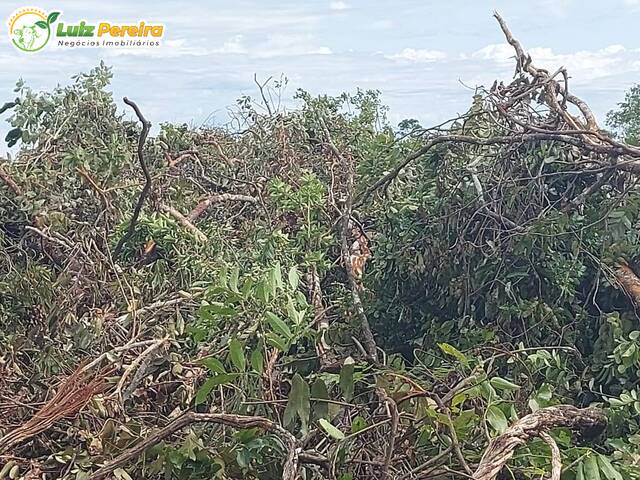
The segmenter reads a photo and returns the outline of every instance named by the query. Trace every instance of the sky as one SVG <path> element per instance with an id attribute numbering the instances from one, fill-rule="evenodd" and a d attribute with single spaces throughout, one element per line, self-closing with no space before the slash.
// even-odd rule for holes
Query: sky
<path id="1" fill-rule="evenodd" d="M 152 123 L 168 122 L 223 125 L 228 121 L 228 110 L 241 95 L 258 96 L 255 79 L 288 77 L 283 104 L 291 109 L 295 104 L 291 98 L 300 87 L 314 94 L 352 92 L 358 89 L 378 89 L 389 108 L 388 119 L 393 126 L 405 118 L 416 118 L 425 126 L 437 124 L 467 110 L 476 85 L 490 86 L 496 78 L 507 81 L 513 76 L 513 55 L 491 13 L 498 10 L 538 65 L 553 70 L 561 66 L 568 68 L 570 89 L 590 104 L 601 122 L 623 97 L 626 90 L 640 80 L 640 0 L 423 1 L 413 0 L 229 0 L 181 2 L 177 1 L 117 0 L 94 2 L 75 0 L 42 1 L 27 4 L 4 0 L 0 3 L 0 16 L 7 20 L 16 8 L 35 6 L 47 11 L 63 11 L 59 21 L 106 21 L 135 24 L 142 20 L 166 25 L 162 47 L 142 49 L 71 49 L 49 48 L 35 54 L 22 54 L 10 44 L 7 25 L 0 39 L 0 103 L 12 99 L 15 82 L 20 78 L 37 91 L 70 82 L 71 75 L 89 70 L 103 60 L 114 69 L 113 93 L 119 103 L 124 95 L 135 100 Z M 4 135 L 7 130 L 5 113 L 0 121 L 0 134 Z"/>

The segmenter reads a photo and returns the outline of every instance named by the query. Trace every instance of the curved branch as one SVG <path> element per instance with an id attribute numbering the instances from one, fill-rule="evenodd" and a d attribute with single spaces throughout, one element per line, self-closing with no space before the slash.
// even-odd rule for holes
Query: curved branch
<path id="1" fill-rule="evenodd" d="M 553 428 L 564 427 L 577 431 L 585 438 L 594 438 L 604 431 L 608 422 L 603 410 L 592 408 L 581 409 L 569 405 L 560 405 L 541 409 L 520 419 L 505 432 L 491 441 L 480 462 L 472 478 L 476 480 L 493 480 L 511 457 L 516 449 L 534 437 L 540 436 L 548 443 L 544 435 Z M 559 458 L 559 451 L 555 452 L 552 445 L 552 464 L 553 472 L 557 473 Z"/>
<path id="2" fill-rule="evenodd" d="M 88 477 L 88 480 L 98 480 L 104 478 L 118 468 L 139 457 L 144 451 L 193 423 L 204 422 L 224 425 L 240 429 L 259 428 L 275 433 L 281 438 L 287 450 L 287 457 L 283 467 L 282 480 L 295 480 L 297 475 L 298 453 L 295 437 L 279 425 L 265 418 L 256 416 L 246 416 L 230 414 L 217 414 L 188 412 L 174 420 L 148 438 L 133 447 L 103 466 Z"/>
<path id="3" fill-rule="evenodd" d="M 139 196 L 130 221 L 127 232 L 119 241 L 114 250 L 114 256 L 118 257 L 123 246 L 133 234 L 144 202 L 150 191 L 152 184 L 152 180 L 147 166 L 144 160 L 143 151 L 147 136 L 151 127 L 151 123 L 145 119 L 136 103 L 125 97 L 123 99 L 124 103 L 132 107 L 143 127 L 138 142 L 138 149 L 137 156 L 145 177 L 145 184 Z"/>

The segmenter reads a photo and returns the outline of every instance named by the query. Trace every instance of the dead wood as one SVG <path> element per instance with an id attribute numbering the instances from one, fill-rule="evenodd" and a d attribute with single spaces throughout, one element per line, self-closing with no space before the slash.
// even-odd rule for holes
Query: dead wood
<path id="1" fill-rule="evenodd" d="M 552 429 L 561 427 L 568 428 L 577 432 L 584 438 L 594 438 L 604 431 L 608 422 L 603 410 L 592 408 L 581 409 L 569 405 L 560 405 L 541 409 L 520 419 L 505 432 L 491 441 L 482 458 L 472 478 L 476 480 L 493 480 L 512 456 L 516 448 L 524 445 L 533 438 L 540 437 L 548 443 L 544 436 Z M 557 472 L 557 458 L 553 458 L 553 471 Z M 552 448 L 553 457 L 557 457 L 557 452 Z"/>

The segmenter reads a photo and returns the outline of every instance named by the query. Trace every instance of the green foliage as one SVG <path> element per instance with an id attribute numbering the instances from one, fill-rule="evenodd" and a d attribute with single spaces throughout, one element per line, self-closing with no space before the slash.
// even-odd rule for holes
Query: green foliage
<path id="1" fill-rule="evenodd" d="M 408 474 L 429 458 L 459 472 L 464 468 L 451 446 L 457 441 L 467 464 L 477 464 L 488 441 L 528 412 L 563 403 L 602 406 L 610 417 L 608 438 L 584 445 L 566 430 L 553 431 L 569 480 L 639 478 L 640 444 L 639 401 L 640 339 L 634 306 L 616 283 L 615 270 L 622 262 L 634 266 L 639 246 L 640 197 L 625 173 L 616 172 L 575 209 L 572 202 L 602 178 L 595 173 L 575 171 L 576 149 L 549 141 L 501 145 L 442 144 L 405 167 L 391 183 L 354 208 L 352 227 L 365 233 L 372 254 L 366 265 L 359 294 L 383 355 L 380 363 L 371 363 L 361 354 L 359 317 L 343 264 L 341 220 L 346 197 L 357 196 L 423 144 L 423 129 L 414 119 L 391 128 L 377 91 L 330 97 L 298 92 L 299 108 L 286 112 L 258 105 L 248 96 L 239 100 L 235 131 L 164 124 L 143 150 L 154 183 L 135 232 L 118 259 L 112 250 L 128 226 L 143 179 L 136 159 L 138 126 L 126 120 L 108 89 L 111 72 L 104 64 L 49 93 L 36 93 L 19 81 L 8 142 L 23 146 L 16 160 L 1 164 L 22 192 L 0 182 L 0 364 L 3 386 L 17 401 L 2 416 L 24 420 L 34 413 L 23 405 L 47 401 L 56 379 L 98 358 L 110 387 L 79 412 L 16 453 L 37 462 L 44 458 L 48 471 L 82 478 L 187 410 L 263 417 L 292 433 L 304 451 L 318 448 L 326 461 L 302 463 L 305 478 L 327 478 L 329 464 L 336 479 L 376 477 L 392 433 L 392 404 L 399 410 L 392 473 Z M 281 478 L 286 449 L 281 431 L 194 423 L 114 473 L 118 478 Z M 483 95 L 475 95 L 469 114 L 447 127 L 449 133 L 486 137 L 510 134 L 490 118 Z M 548 444 L 535 440 L 517 450 L 509 465 L 514 478 L 537 479 L 550 469 Z M 632 142 L 636 119 L 633 91 L 611 122 Z M 162 339 L 162 347 L 149 351 L 149 345 L 120 349 L 141 340 Z M 353 165 L 356 191 L 349 192 L 345 179 Z M 249 195 L 251 201 L 231 201 L 227 195 Z M 357 239 L 354 231 L 345 233 L 348 246 Z"/>

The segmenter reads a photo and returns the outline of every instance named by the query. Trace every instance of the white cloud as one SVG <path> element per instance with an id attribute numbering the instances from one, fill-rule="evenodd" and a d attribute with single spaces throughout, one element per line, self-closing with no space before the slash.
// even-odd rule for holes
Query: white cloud
<path id="1" fill-rule="evenodd" d="M 330 4 L 330 9 L 333 10 L 337 10 L 337 11 L 349 9 L 350 7 L 348 4 L 341 0 L 335 0 L 337 1 L 332 1 Z"/>
<path id="2" fill-rule="evenodd" d="M 596 50 L 585 50 L 568 53 L 556 53 L 551 48 L 543 47 L 532 48 L 527 50 L 536 66 L 552 71 L 556 70 L 560 67 L 565 67 L 572 78 L 579 82 L 587 82 L 594 79 L 638 70 L 638 63 L 640 59 L 640 49 L 627 49 L 621 45 L 615 44 Z M 474 52 L 469 56 L 462 56 L 463 59 L 479 60 L 493 62 L 502 67 L 509 65 L 515 66 L 513 47 L 505 43 L 503 44 L 492 44 Z"/>
<path id="3" fill-rule="evenodd" d="M 333 54 L 333 53 L 331 49 L 325 46 L 312 50 L 311 50 L 307 52 L 308 54 L 323 55 L 329 55 Z"/>
<path id="4" fill-rule="evenodd" d="M 472 53 L 470 58 L 485 60 L 490 60 L 501 63 L 511 62 L 513 61 L 514 53 L 513 47 L 505 43 L 503 44 L 490 44 Z"/>
<path id="5" fill-rule="evenodd" d="M 384 56 L 389 59 L 402 62 L 419 63 L 427 63 L 445 59 L 447 53 L 437 50 L 406 48 L 401 51 L 401 52 L 391 55 Z"/>
<path id="6" fill-rule="evenodd" d="M 316 45 L 313 37 L 309 34 L 288 34 L 276 33 L 268 35 L 264 41 L 249 45 L 246 44 L 245 39 L 242 35 L 236 35 L 226 40 L 222 46 L 211 50 L 210 54 L 237 55 L 244 55 L 254 58 L 267 59 L 276 57 L 280 57 L 308 55 L 331 55 L 333 52 L 329 47 Z"/>
<path id="7" fill-rule="evenodd" d="M 235 35 L 227 40 L 223 43 L 222 47 L 214 49 L 212 53 L 227 54 L 237 54 L 235 55 L 247 54 L 248 52 L 247 48 L 242 44 L 243 39 L 243 35 Z"/>
<path id="8" fill-rule="evenodd" d="M 192 45 L 186 38 L 163 40 L 161 45 L 156 47 L 119 48 L 111 48 L 105 51 L 105 56 L 111 57 L 126 56 L 136 56 L 154 58 L 167 58 L 193 56 L 203 56 L 209 53 L 208 49 L 203 46 L 197 45 Z M 56 49 L 62 49 L 62 47 L 53 47 Z"/>

